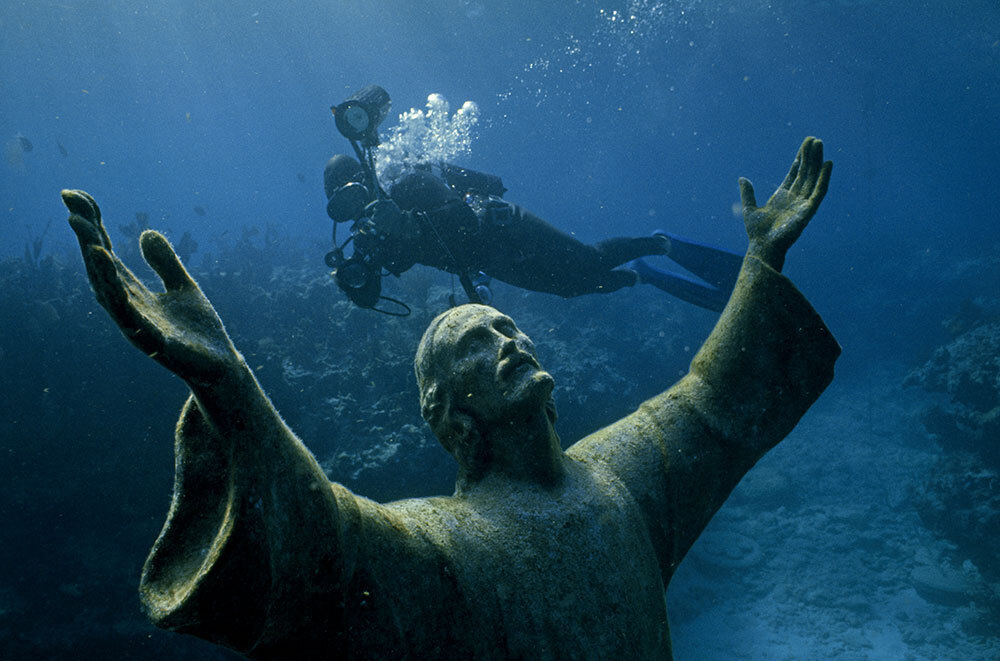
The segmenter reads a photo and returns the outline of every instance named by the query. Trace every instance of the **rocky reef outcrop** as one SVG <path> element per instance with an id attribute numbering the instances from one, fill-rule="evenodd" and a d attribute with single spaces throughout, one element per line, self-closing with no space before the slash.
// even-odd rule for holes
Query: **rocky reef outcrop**
<path id="1" fill-rule="evenodd" d="M 988 465 L 1000 469 L 1000 318 L 989 319 L 977 305 L 967 302 L 956 316 L 944 323 L 953 334 L 952 341 L 936 349 L 926 363 L 910 373 L 905 382 L 909 386 L 921 386 L 929 392 L 943 395 L 942 401 L 928 408 L 923 415 L 924 424 L 945 448 L 966 450 L 977 455 Z"/>
<path id="2" fill-rule="evenodd" d="M 956 544 L 960 551 L 972 559 L 984 574 L 1000 580 L 1000 559 L 995 552 L 1000 546 L 1000 317 L 988 314 L 983 306 L 966 301 L 955 316 L 943 323 L 952 337 L 948 343 L 936 349 L 926 363 L 911 372 L 904 382 L 909 386 L 919 386 L 936 395 L 937 401 L 927 406 L 921 416 L 926 430 L 939 444 L 942 452 L 914 498 L 917 510 L 925 524 Z"/>

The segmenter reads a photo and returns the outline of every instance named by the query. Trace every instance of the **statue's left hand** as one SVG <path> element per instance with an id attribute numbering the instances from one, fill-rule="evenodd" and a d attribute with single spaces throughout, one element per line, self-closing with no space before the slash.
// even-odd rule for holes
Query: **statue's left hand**
<path id="1" fill-rule="evenodd" d="M 139 237 L 143 257 L 160 278 L 165 288 L 164 293 L 156 293 L 147 288 L 115 255 L 97 204 L 88 193 L 77 190 L 63 190 L 61 196 L 70 213 L 69 222 L 77 236 L 90 281 L 99 302 L 134 345 L 192 385 L 210 385 L 243 364 L 213 307 L 184 267 L 164 236 L 148 229 Z"/>
<path id="2" fill-rule="evenodd" d="M 787 251 L 798 238 L 819 207 L 827 191 L 832 168 L 832 161 L 823 162 L 823 142 L 817 138 L 807 137 L 803 142 L 793 163 L 783 182 L 763 207 L 757 207 L 753 187 L 749 180 L 741 177 L 739 181 L 745 226 L 750 240 L 749 254 L 756 256 L 777 270 L 781 271 Z"/>

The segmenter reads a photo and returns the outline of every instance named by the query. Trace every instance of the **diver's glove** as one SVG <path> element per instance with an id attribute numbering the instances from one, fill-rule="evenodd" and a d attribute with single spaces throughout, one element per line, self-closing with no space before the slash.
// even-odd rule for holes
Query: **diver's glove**
<path id="1" fill-rule="evenodd" d="M 408 215 L 402 212 L 397 204 L 390 199 L 379 199 L 370 203 L 366 210 L 368 216 L 375 227 L 377 233 L 402 238 Z"/>
<path id="2" fill-rule="evenodd" d="M 380 266 L 397 275 L 413 266 L 418 260 L 421 243 L 421 235 L 417 218 L 415 212 L 403 212 L 395 202 L 389 199 L 379 199 L 366 206 L 366 218 L 361 230 L 355 237 L 355 246 L 375 257 Z"/>

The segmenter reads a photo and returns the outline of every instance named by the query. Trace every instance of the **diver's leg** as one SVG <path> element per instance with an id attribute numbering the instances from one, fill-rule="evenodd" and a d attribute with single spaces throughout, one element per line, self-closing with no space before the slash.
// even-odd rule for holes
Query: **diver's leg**
<path id="1" fill-rule="evenodd" d="M 597 242 L 594 246 L 586 246 L 595 250 L 605 268 L 613 268 L 627 263 L 641 257 L 668 254 L 669 246 L 669 239 L 655 234 L 653 236 L 632 238 L 626 237 L 614 237 Z"/>
<path id="2" fill-rule="evenodd" d="M 609 271 L 639 257 L 668 254 L 669 238 L 656 235 L 632 238 L 620 237 L 603 240 L 593 245 L 584 243 L 573 236 L 554 227 L 536 215 L 516 205 L 510 205 L 511 213 L 500 227 L 490 227 L 498 236 L 502 234 L 504 245 L 514 245 L 521 255 L 543 262 L 575 265 L 576 269 Z"/>
<path id="3" fill-rule="evenodd" d="M 567 298 L 594 293 L 609 293 L 638 284 L 639 279 L 637 273 L 629 268 L 619 268 L 607 270 L 585 260 L 573 259 L 570 255 L 560 254 L 543 263 L 533 259 L 508 261 L 492 259 L 482 269 L 490 276 L 514 286 L 534 291 L 552 294 Z"/>
<path id="4" fill-rule="evenodd" d="M 670 243 L 668 257 L 713 286 L 727 293 L 731 292 L 742 266 L 743 255 L 734 253 L 708 245 L 688 240 L 661 230 L 656 230 L 653 235 L 666 237 Z"/>
<path id="5" fill-rule="evenodd" d="M 515 205 L 510 205 L 510 214 L 500 219 L 484 219 L 481 225 L 482 251 L 481 269 L 491 276 L 518 287 L 568 297 L 591 293 L 604 293 L 634 285 L 637 279 L 635 273 L 629 269 L 615 269 L 621 262 L 615 263 L 594 246 L 588 245 L 550 225 L 537 216 Z M 633 258 L 646 254 L 665 254 L 667 241 L 661 237 L 646 237 L 632 240 L 642 247 L 629 252 Z"/>
<path id="6" fill-rule="evenodd" d="M 641 259 L 636 259 L 628 266 L 639 275 L 639 282 L 652 285 L 668 293 L 677 298 L 700 307 L 717 312 L 721 312 L 730 297 L 731 289 L 720 289 L 704 284 L 682 275 L 662 270 L 651 266 Z"/>
<path id="7" fill-rule="evenodd" d="M 623 288 L 634 286 L 640 282 L 638 275 L 633 269 L 623 267 L 610 270 L 587 274 L 580 274 L 580 277 L 572 278 L 563 278 L 557 282 L 552 282 L 548 291 L 565 298 L 569 298 L 587 294 L 602 294 L 611 293 Z"/>

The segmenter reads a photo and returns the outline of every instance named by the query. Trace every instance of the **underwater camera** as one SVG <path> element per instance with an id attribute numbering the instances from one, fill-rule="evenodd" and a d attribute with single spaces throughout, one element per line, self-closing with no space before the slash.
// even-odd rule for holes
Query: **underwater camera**
<path id="1" fill-rule="evenodd" d="M 349 258 L 345 257 L 342 250 L 334 250 L 327 254 L 325 261 L 328 266 L 333 269 L 332 275 L 338 287 L 347 295 L 350 300 L 360 307 L 374 310 L 381 297 L 381 284 L 380 269 L 372 263 L 370 256 L 357 252 Z"/>
<path id="2" fill-rule="evenodd" d="M 374 150 L 379 144 L 378 127 L 387 116 L 391 106 L 390 96 L 382 87 L 373 84 L 363 88 L 341 103 L 331 107 L 337 129 L 351 144 L 357 157 L 356 161 L 347 156 L 336 156 L 328 163 L 324 173 L 324 184 L 328 198 L 327 215 L 334 221 L 332 241 L 334 249 L 327 254 L 325 260 L 338 287 L 358 306 L 394 316 L 407 316 L 411 311 L 404 303 L 381 294 L 382 271 L 370 249 L 359 249 L 356 241 L 353 256 L 345 256 L 345 247 L 364 233 L 372 223 L 365 220 L 370 214 L 369 209 L 373 202 L 387 197 L 379 185 L 375 171 Z M 341 244 L 337 243 L 336 230 L 338 223 L 353 221 L 349 237 Z M 388 309 L 377 306 L 383 301 L 396 307 Z"/>
<path id="3" fill-rule="evenodd" d="M 337 129 L 348 140 L 357 141 L 366 147 L 378 145 L 379 141 L 377 131 L 378 127 L 388 114 L 391 106 L 391 100 L 388 94 L 382 87 L 372 84 L 354 93 L 351 97 L 339 104 L 331 107 L 331 111 L 334 115 Z"/>

